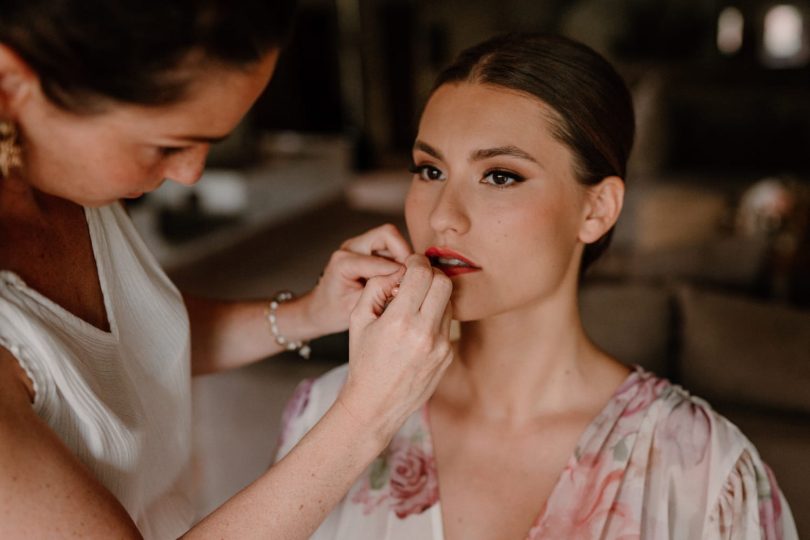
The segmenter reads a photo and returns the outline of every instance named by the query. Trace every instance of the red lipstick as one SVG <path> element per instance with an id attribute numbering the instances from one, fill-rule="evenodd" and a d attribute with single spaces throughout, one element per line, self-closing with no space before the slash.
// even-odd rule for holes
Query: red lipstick
<path id="1" fill-rule="evenodd" d="M 430 247 L 425 252 L 425 256 L 429 258 L 431 265 L 441 270 L 449 277 L 480 271 L 481 267 L 462 255 L 450 249 L 442 247 Z"/>

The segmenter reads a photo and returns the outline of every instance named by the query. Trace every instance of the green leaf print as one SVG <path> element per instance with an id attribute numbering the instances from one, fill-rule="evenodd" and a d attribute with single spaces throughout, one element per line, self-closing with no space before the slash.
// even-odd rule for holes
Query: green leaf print
<path id="1" fill-rule="evenodd" d="M 626 460 L 629 452 L 626 443 L 626 438 L 622 438 L 621 441 L 616 444 L 613 449 L 613 456 L 614 460 L 622 462 Z"/>
<path id="2" fill-rule="evenodd" d="M 386 485 L 388 477 L 388 465 L 386 456 L 380 456 L 375 459 L 371 466 L 370 474 L 369 476 L 371 489 L 378 490 L 382 488 Z"/>

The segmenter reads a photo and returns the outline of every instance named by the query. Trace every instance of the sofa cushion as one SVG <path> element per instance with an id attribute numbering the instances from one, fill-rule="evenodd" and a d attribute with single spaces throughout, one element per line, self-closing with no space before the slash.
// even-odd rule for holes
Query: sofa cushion
<path id="1" fill-rule="evenodd" d="M 637 364 L 661 376 L 671 376 L 668 361 L 669 340 L 671 324 L 671 303 L 669 294 L 665 288 L 646 284 L 610 283 L 591 283 L 583 287 L 580 296 L 580 305 L 584 329 L 592 340 L 601 348 L 622 362 L 629 364 Z"/>
<path id="2" fill-rule="evenodd" d="M 696 284 L 707 284 L 727 289 L 752 290 L 766 261 L 769 246 L 765 238 L 725 237 L 701 243 L 650 250 L 637 250 L 628 263 L 628 274 L 635 279 L 647 280 L 661 278 L 669 278 Z"/>
<path id="3" fill-rule="evenodd" d="M 710 401 L 745 404 L 810 413 L 810 313 L 780 305 L 682 286 L 676 291 L 682 317 L 682 349 L 679 370 L 684 386 Z"/>

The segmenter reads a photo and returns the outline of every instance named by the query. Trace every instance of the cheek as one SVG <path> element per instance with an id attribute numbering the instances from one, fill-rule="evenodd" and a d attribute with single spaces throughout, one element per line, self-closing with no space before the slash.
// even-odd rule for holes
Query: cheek
<path id="1" fill-rule="evenodd" d="M 45 139 L 35 146 L 31 156 L 30 179 L 33 185 L 45 192 L 88 206 L 97 206 L 108 204 L 129 194 L 144 189 L 152 183 L 152 171 L 144 159 L 126 145 L 116 143 L 108 138 L 92 136 L 75 132 L 72 137 Z"/>
<path id="2" fill-rule="evenodd" d="M 557 280 L 560 274 L 566 271 L 577 243 L 577 230 L 568 212 L 562 211 L 560 205 L 539 203 L 535 200 L 535 204 L 513 205 L 508 212 L 491 212 L 487 222 L 485 236 L 489 238 L 491 243 L 488 256 L 490 263 L 496 267 L 499 278 L 510 277 L 503 280 L 501 285 L 505 291 L 525 287 L 527 283 L 543 283 Z"/>

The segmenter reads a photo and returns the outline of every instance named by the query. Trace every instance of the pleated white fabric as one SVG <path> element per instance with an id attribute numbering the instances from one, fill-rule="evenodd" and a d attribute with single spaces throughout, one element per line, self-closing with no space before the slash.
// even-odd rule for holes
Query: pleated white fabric
<path id="1" fill-rule="evenodd" d="M 82 320 L 26 285 L 16 274 L 0 269 L 0 344 L 12 352 L 32 380 L 35 392 L 34 409 L 68 446 L 121 502 L 146 538 L 162 539 L 175 538 L 191 526 L 194 516 L 190 493 L 191 422 L 190 371 L 190 334 L 188 317 L 180 294 L 150 254 L 122 207 L 117 204 L 85 211 L 111 331 L 106 332 Z"/>

